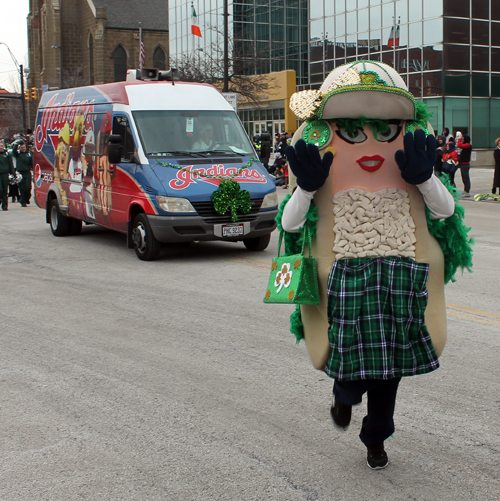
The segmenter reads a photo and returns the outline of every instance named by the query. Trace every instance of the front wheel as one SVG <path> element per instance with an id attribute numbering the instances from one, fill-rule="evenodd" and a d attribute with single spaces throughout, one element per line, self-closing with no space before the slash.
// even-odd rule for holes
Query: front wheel
<path id="1" fill-rule="evenodd" d="M 57 199 L 53 198 L 50 202 L 49 207 L 49 221 L 52 232 L 54 236 L 66 236 L 70 234 L 71 230 L 71 220 L 68 218 L 62 215 L 59 206 Z"/>
<path id="2" fill-rule="evenodd" d="M 132 240 L 135 251 L 139 259 L 145 261 L 153 260 L 157 258 L 161 249 L 161 244 L 154 236 L 146 215 L 142 213 L 136 216 L 133 222 L 132 233 Z"/>
<path id="3" fill-rule="evenodd" d="M 253 251 L 261 251 L 265 250 L 268 246 L 270 242 L 271 238 L 271 234 L 270 233 L 263 236 L 259 237 L 244 239 L 243 243 L 248 250 Z"/>

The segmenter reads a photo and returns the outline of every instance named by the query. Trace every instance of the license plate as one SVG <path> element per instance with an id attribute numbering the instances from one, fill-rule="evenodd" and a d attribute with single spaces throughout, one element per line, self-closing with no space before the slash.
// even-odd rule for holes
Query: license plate
<path id="1" fill-rule="evenodd" d="M 238 225 L 222 226 L 222 236 L 225 237 L 230 237 L 242 235 L 244 234 L 244 227 L 242 223 Z"/>

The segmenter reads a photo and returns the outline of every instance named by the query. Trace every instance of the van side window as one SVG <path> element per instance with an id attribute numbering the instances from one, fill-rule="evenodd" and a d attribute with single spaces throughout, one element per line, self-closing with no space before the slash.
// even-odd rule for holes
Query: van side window
<path id="1" fill-rule="evenodd" d="M 131 128 L 127 117 L 122 115 L 116 115 L 113 119 L 113 125 L 112 129 L 114 134 L 119 134 L 122 139 L 122 145 L 124 149 L 123 154 L 123 159 L 130 162 L 136 150 L 136 148 Z"/>

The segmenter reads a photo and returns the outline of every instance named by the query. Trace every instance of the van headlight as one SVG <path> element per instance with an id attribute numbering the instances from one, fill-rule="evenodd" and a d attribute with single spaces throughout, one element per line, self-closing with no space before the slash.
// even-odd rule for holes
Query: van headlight
<path id="1" fill-rule="evenodd" d="M 267 209 L 274 208 L 278 206 L 278 197 L 277 192 L 276 190 L 270 193 L 269 193 L 264 196 L 262 204 L 260 208 L 263 209 Z"/>
<path id="2" fill-rule="evenodd" d="M 188 199 L 175 197 L 156 196 L 157 203 L 158 203 L 162 210 L 171 213 L 195 213 L 196 211 Z"/>

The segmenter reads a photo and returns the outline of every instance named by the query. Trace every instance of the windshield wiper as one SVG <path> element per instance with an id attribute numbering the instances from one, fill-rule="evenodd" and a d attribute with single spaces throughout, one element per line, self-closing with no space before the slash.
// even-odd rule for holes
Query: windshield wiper
<path id="1" fill-rule="evenodd" d="M 212 155 L 234 155 L 243 156 L 247 155 L 245 153 L 241 153 L 230 150 L 204 150 L 206 151 L 202 151 L 196 152 L 203 156 Z"/>
<path id="2" fill-rule="evenodd" d="M 145 154 L 148 156 L 201 156 L 196 152 L 192 152 L 184 150 L 173 150 L 175 151 L 161 152 L 149 152 Z"/>

